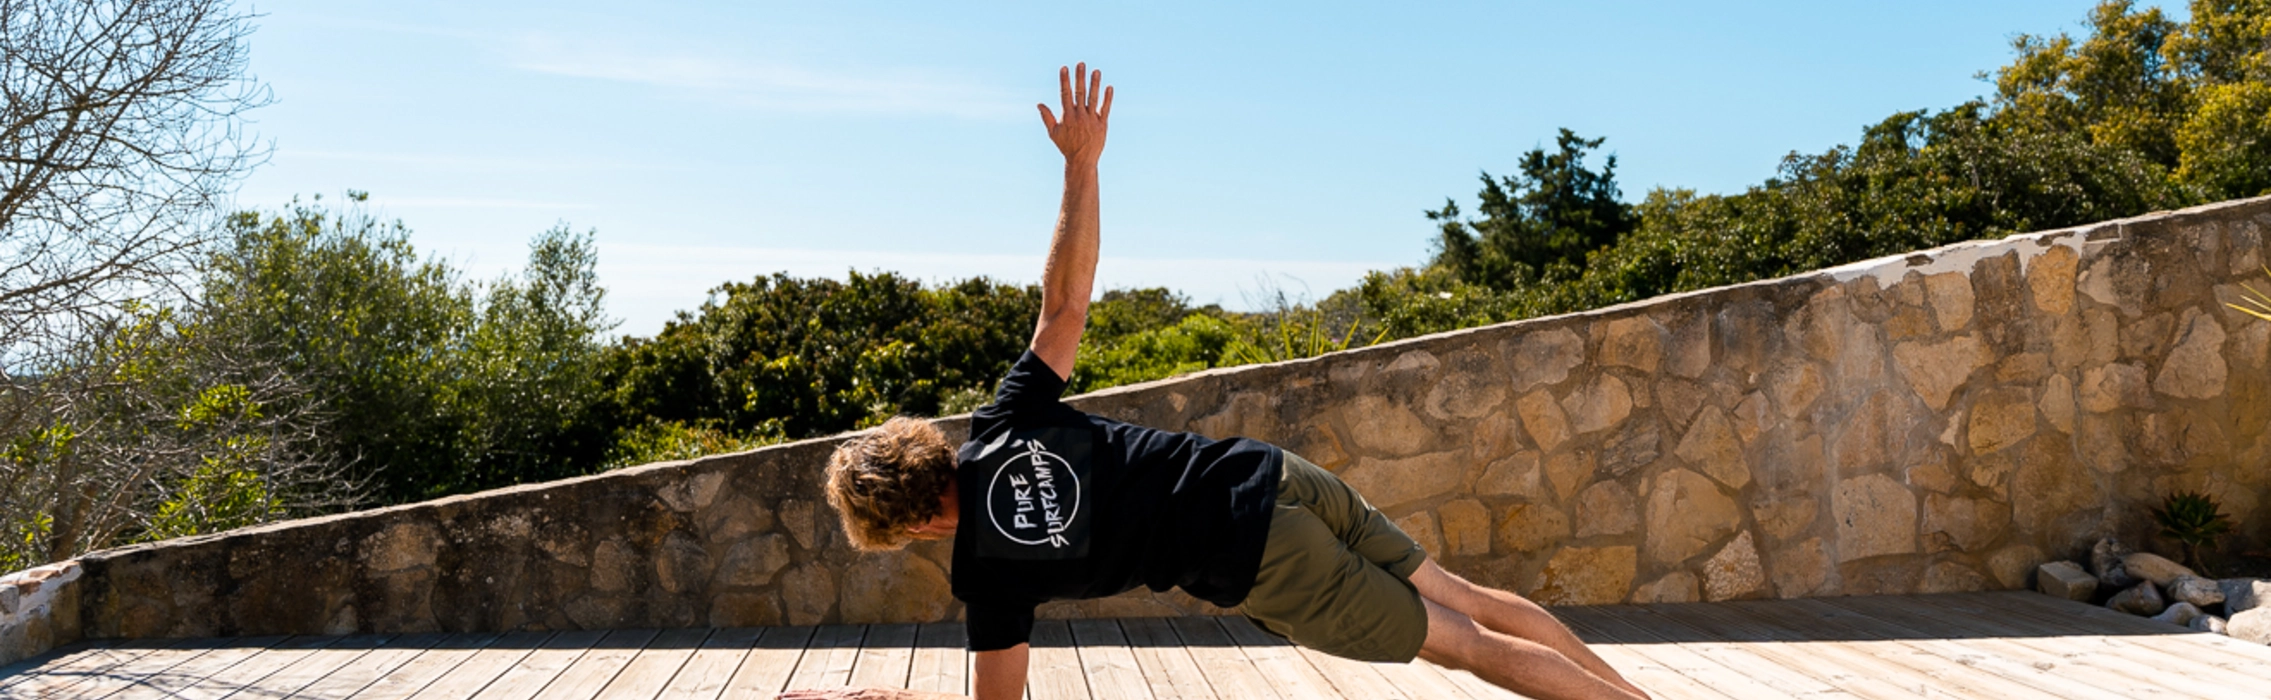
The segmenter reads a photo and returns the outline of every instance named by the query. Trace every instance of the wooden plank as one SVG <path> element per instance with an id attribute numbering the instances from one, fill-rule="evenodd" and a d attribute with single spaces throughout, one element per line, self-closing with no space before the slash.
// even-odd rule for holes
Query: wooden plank
<path id="1" fill-rule="evenodd" d="M 813 635 L 786 686 L 787 689 L 803 689 L 843 687 L 848 685 L 866 627 L 858 625 L 827 625 L 819 628 Z"/>
<path id="2" fill-rule="evenodd" d="M 2271 680 L 2271 647 L 2250 644 L 2224 636 L 2175 627 L 2101 607 L 2024 592 L 1998 592 L 1994 593 L 1950 594 L 1944 598 L 1995 610 L 2006 615 L 2035 620 L 2082 634 L 2125 637 L 2134 636 L 2150 639 L 2149 648 L 2160 650 L 2184 660 L 2187 665 L 2205 665 L 2260 680 Z"/>
<path id="3" fill-rule="evenodd" d="M 1218 697 L 1228 700 L 1264 700 L 1281 697 L 1275 687 L 1213 617 L 1170 618 L 1165 624 L 1172 630 Z"/>
<path id="4" fill-rule="evenodd" d="M 1666 624 L 1678 625 L 1711 638 L 1726 640 L 1729 646 L 1742 649 L 1792 672 L 1816 679 L 1827 685 L 1864 698 L 1909 698 L 1921 695 L 1925 689 L 1911 685 L 1915 680 L 1885 673 L 1888 669 L 1897 667 L 1874 657 L 1838 647 L 1828 642 L 1812 642 L 1796 631 L 1778 628 L 1740 614 L 1721 604 L 1688 603 L 1645 606 L 1645 610 L 1655 615 Z"/>
<path id="5" fill-rule="evenodd" d="M 555 636 L 556 632 L 514 632 L 501 635 L 494 642 L 475 652 L 449 671 L 410 696 L 414 700 L 457 700 L 475 695 L 516 666 L 534 650 Z"/>
<path id="6" fill-rule="evenodd" d="M 26 661 L 37 665 L 16 675 L 0 679 L 0 690 L 9 690 L 9 697 L 28 697 L 43 698 L 64 697 L 72 687 L 95 678 L 139 668 L 145 668 L 157 662 L 151 655 L 178 645 L 182 640 L 138 640 L 129 643 L 109 644 L 83 644 L 58 650 Z"/>
<path id="7" fill-rule="evenodd" d="M 969 693 L 969 654 L 966 649 L 966 633 L 961 623 L 930 623 L 919 626 L 913 654 L 908 687 L 914 690 L 938 692 L 961 695 Z"/>
<path id="8" fill-rule="evenodd" d="M 590 700 L 623 670 L 660 632 L 654 629 L 628 629 L 611 631 L 542 688 L 537 696 L 551 700 Z"/>
<path id="9" fill-rule="evenodd" d="M 914 624 L 878 624 L 870 625 L 855 661 L 849 685 L 856 687 L 908 688 L 917 629 Z"/>
<path id="10" fill-rule="evenodd" d="M 713 632 L 708 628 L 678 628 L 661 631 L 620 670 L 595 696 L 600 700 L 653 700 L 680 670 Z"/>
<path id="11" fill-rule="evenodd" d="M 1435 666 L 1422 663 L 1416 659 L 1406 663 L 1379 663 L 1369 664 L 1385 681 L 1413 698 L 1446 698 L 1452 700 L 1483 700 L 1492 696 L 1477 696 L 1440 673 Z"/>
<path id="12" fill-rule="evenodd" d="M 409 697 L 446 674 L 460 664 L 499 639 L 502 635 L 493 634 L 443 636 L 414 657 L 396 667 L 357 691 L 352 697 L 364 700 L 396 700 Z"/>
<path id="13" fill-rule="evenodd" d="M 1032 700 L 1086 700 L 1091 697 L 1086 677 L 1082 671 L 1078 652 L 1068 624 L 1061 620 L 1037 620 L 1031 633 L 1027 688 Z"/>
<path id="14" fill-rule="evenodd" d="M 815 636 L 816 628 L 808 626 L 766 628 L 726 687 L 724 700 L 771 700 L 786 687 L 806 650 L 809 642 Z"/>
<path id="15" fill-rule="evenodd" d="M 656 700 L 713 700 L 722 695 L 729 681 L 763 633 L 763 628 L 745 628 L 718 629 L 711 634 L 664 687 Z"/>
<path id="16" fill-rule="evenodd" d="M 221 638 L 202 640 L 209 648 L 203 653 L 164 670 L 148 673 L 106 694 L 97 694 L 81 691 L 81 697 L 126 700 L 166 697 L 185 690 L 256 656 L 289 638 L 281 635 L 250 638 Z"/>
<path id="17" fill-rule="evenodd" d="M 1127 639 L 1116 621 L 1108 619 L 1082 619 L 1069 621 L 1069 627 L 1077 650 L 1081 668 L 1088 681 L 1091 697 L 1097 700 L 1153 700 L 1152 689 L 1128 644 Z"/>
<path id="18" fill-rule="evenodd" d="M 367 652 L 321 677 L 311 684 L 293 693 L 289 698 L 323 699 L 328 700 L 353 696 L 376 680 L 390 673 L 445 639 L 445 634 L 426 633 L 396 636 L 390 639 L 381 647 Z"/>
<path id="19" fill-rule="evenodd" d="M 1347 659 L 1295 645 L 1287 648 L 1308 661 L 1346 698 L 1383 698 L 1397 700 L 1416 700 L 1420 698 L 1389 682 L 1372 664 Z"/>
<path id="20" fill-rule="evenodd" d="M 1814 641 L 1806 643 L 1807 648 L 1845 660 L 1850 667 L 1866 668 L 1876 676 L 1907 687 L 1958 697 L 1998 698 L 2020 694 L 2033 698 L 2050 691 L 2023 684 L 2032 678 L 2015 678 L 1965 664 L 1961 658 L 1954 659 L 1897 639 L 1905 633 L 1875 624 L 1850 612 L 1824 607 L 1829 613 L 1816 614 L 1788 601 L 1747 601 L 1721 605 L 1756 624 L 1784 631 L 1795 638 L 1836 637 L 1838 641 Z"/>
<path id="21" fill-rule="evenodd" d="M 1850 604 L 1862 598 L 1820 598 L 1785 601 L 1788 605 L 1812 612 L 1838 610 L 1837 622 L 1853 632 L 1879 635 L 1887 644 L 1861 647 L 1886 659 L 1909 666 L 1936 679 L 1949 680 L 1959 679 L 1980 695 L 1998 698 L 2122 698 L 2122 694 L 2056 674 L 2033 664 L 2041 658 L 2031 653 L 2012 654 L 1962 643 L 1944 630 L 1934 631 L 1919 627 L 1913 610 L 1874 613 Z"/>
<path id="22" fill-rule="evenodd" d="M 1728 668 L 1793 696 L 1801 696 L 1834 693 L 1838 690 L 1833 684 L 1822 679 L 1787 668 L 1771 659 L 1762 657 L 1746 646 L 1712 639 L 1708 641 L 1680 643 L 1681 647 L 1717 661 Z M 1605 615 L 1621 618 L 1644 630 L 1662 632 L 1676 629 L 1676 624 L 1656 611 L 1656 606 L 1615 606 L 1601 611 Z M 1666 636 L 1665 641 L 1679 641 L 1674 637 Z"/>
<path id="23" fill-rule="evenodd" d="M 1412 662 L 1419 667 L 1430 669 L 1461 690 L 1468 697 L 1480 700 L 1527 700 L 1525 697 L 1484 680 L 1467 671 L 1445 667 L 1423 660 Z M 1656 697 L 1678 700 L 1686 696 L 1666 696 L 1656 691 Z M 1724 700 L 1719 697 L 1713 697 L 1708 700 Z"/>
<path id="24" fill-rule="evenodd" d="M 1647 688 L 1693 688 L 1684 684 L 1668 682 L 1663 673 L 1648 670 L 1649 664 L 1690 680 L 1696 685 L 1735 698 L 1790 698 L 1790 694 L 1728 667 L 1716 659 L 1699 653 L 1682 645 L 1669 643 L 1660 635 L 1634 624 L 1606 607 L 1592 609 L 1583 614 L 1558 614 L 1564 623 L 1579 631 L 1584 638 L 1617 640 L 1616 644 L 1593 644 L 1597 653 L 1620 668 L 1634 669 L 1628 680 L 1640 683 L 1633 675 L 1655 676 L 1655 683 Z"/>
<path id="25" fill-rule="evenodd" d="M 1165 618 L 1127 618 L 1119 621 L 1119 625 L 1140 672 L 1148 684 L 1154 697 L 1211 699 L 1217 697 L 1204 672 Z"/>
<path id="26" fill-rule="evenodd" d="M 1999 649 L 2026 648 L 2060 660 L 2066 675 L 2110 687 L 2121 687 L 2140 695 L 2261 698 L 2260 683 L 2219 673 L 2199 674 L 2162 672 L 2155 669 L 2187 668 L 2199 665 L 2191 659 L 2144 645 L 2123 643 L 2118 638 L 2089 633 L 2075 634 L 2070 620 L 2037 621 L 2006 608 L 1978 604 L 1958 595 L 1930 595 L 1871 601 L 1916 610 L 1919 616 L 1965 625 L 1990 637 L 1975 644 Z"/>
<path id="27" fill-rule="evenodd" d="M 375 649 L 381 648 L 394 635 L 353 635 L 340 637 L 326 647 L 312 650 L 290 665 L 238 691 L 232 698 L 261 699 L 288 697 Z"/>
<path id="28" fill-rule="evenodd" d="M 297 636 L 288 638 L 266 649 L 255 652 L 243 660 L 221 671 L 176 690 L 169 696 L 186 700 L 218 700 L 257 683 L 303 658 L 308 654 L 337 642 L 341 636 Z"/>
<path id="29" fill-rule="evenodd" d="M 1224 616 L 1215 620 L 1268 682 L 1276 688 L 1280 697 L 1291 698 L 1336 697 L 1340 694 L 1318 669 L 1297 651 L 1291 643 L 1260 630 L 1244 618 Z"/>
<path id="30" fill-rule="evenodd" d="M 609 632 L 605 630 L 570 630 L 557 633 L 536 646 L 473 697 L 479 700 L 528 700 L 533 698 L 594 647 L 603 643 Z"/>

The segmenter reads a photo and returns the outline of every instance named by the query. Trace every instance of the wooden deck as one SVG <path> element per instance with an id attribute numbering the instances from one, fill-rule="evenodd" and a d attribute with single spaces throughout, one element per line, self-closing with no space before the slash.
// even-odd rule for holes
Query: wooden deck
<path id="1" fill-rule="evenodd" d="M 1609 661 L 1659 698 L 1751 699 L 1824 696 L 1878 698 L 2271 698 L 2271 649 L 2028 593 L 2010 592 L 1561 609 L 1557 611 Z M 260 700 L 287 698 L 673 699 L 770 698 L 781 689 L 856 685 L 964 692 L 970 671 L 958 624 L 376 636 L 234 638 L 80 644 L 0 670 L 0 698 L 98 699 L 181 698 Z M 1236 618 L 1045 621 L 1036 628 L 1028 695 L 1033 698 L 1327 698 L 1492 699 L 1517 697 L 1460 673 L 1424 664 L 1366 664 L 1341 660 L 1286 645 Z"/>

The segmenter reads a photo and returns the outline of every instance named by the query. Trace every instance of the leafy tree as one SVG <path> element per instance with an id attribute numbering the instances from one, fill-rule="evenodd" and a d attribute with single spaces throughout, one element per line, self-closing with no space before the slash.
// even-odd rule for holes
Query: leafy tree
<path id="1" fill-rule="evenodd" d="M 318 203 L 293 205 L 275 214 L 241 213 L 228 220 L 228 245 L 205 262 L 203 322 L 213 334 L 270 339 L 274 360 L 314 389 L 313 400 L 328 415 L 338 454 L 387 501 L 404 501 L 584 473 L 603 460 L 608 434 L 593 409 L 601 396 L 599 335 L 613 325 L 603 317 L 591 237 L 556 228 L 535 238 L 525 274 L 483 285 L 466 282 L 450 265 L 418 255 L 403 224 L 375 219 L 356 206 L 329 208 Z"/>
<path id="2" fill-rule="evenodd" d="M 696 313 L 683 312 L 653 339 L 628 339 L 611 350 L 604 364 L 611 424 L 624 431 L 653 421 L 711 427 L 738 434 L 820 435 L 872 425 L 899 414 L 934 415 L 950 406 L 973 406 L 1022 351 L 1039 308 L 1039 289 L 994 283 L 981 277 L 931 288 L 891 273 L 852 273 L 846 281 L 796 278 L 781 274 L 720 286 Z"/>
<path id="3" fill-rule="evenodd" d="M 1518 176 L 1495 179 L 1486 171 L 1481 176 L 1483 187 L 1479 194 L 1478 220 L 1462 220 L 1456 201 L 1447 201 L 1443 209 L 1426 212 L 1428 217 L 1440 223 L 1439 251 L 1434 264 L 1445 266 L 1467 282 L 1504 290 L 1533 282 L 1574 278 L 1588 253 L 1613 243 L 1635 223 L 1614 182 L 1615 156 L 1610 155 L 1598 173 L 1584 166 L 1585 154 L 1605 143 L 1603 138 L 1586 140 L 1563 128 L 1556 139 L 1556 153 L 1534 149 L 1521 156 Z"/>

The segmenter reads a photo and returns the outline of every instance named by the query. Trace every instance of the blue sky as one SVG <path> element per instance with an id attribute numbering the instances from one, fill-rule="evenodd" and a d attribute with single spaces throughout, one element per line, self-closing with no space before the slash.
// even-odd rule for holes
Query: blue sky
<path id="1" fill-rule="evenodd" d="M 1239 309 L 1267 284 L 1320 297 L 1371 270 L 1418 263 L 1427 256 L 1433 227 L 1420 214 L 1451 196 L 1472 200 L 1478 171 L 1509 172 L 1521 152 L 1550 142 L 1558 126 L 1606 138 L 1628 200 L 1659 186 L 1730 192 L 1770 176 L 1782 155 L 1852 142 L 1864 126 L 1899 110 L 1946 107 L 1991 91 L 1975 74 L 2008 62 L 2011 36 L 2079 31 L 2088 0 L 1695 3 L 1691 2 L 1255 3 L 1068 3 L 456 2 L 327 0 L 260 3 L 252 66 L 278 99 L 253 117 L 277 151 L 240 189 L 240 206 L 272 208 L 298 196 L 366 190 L 379 213 L 406 221 L 418 246 L 486 279 L 520 266 L 529 237 L 558 223 L 597 231 L 601 274 L 622 333 L 653 334 L 675 310 L 695 308 L 716 284 L 773 272 L 841 277 L 847 269 L 892 270 L 935 281 L 981 274 L 1025 283 L 1037 279 L 1058 193 L 1058 162 L 1032 105 L 1054 98 L 1055 67 L 1083 59 L 1103 70 L 1118 94 L 1104 174 L 1103 286 L 1170 286 Z"/>

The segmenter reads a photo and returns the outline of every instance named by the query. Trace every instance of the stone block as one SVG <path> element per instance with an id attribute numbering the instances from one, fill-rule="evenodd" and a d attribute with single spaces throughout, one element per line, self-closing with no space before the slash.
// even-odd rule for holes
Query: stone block
<path id="1" fill-rule="evenodd" d="M 2072 382 L 2063 374 L 2050 376 L 2044 385 L 2043 394 L 2037 406 L 2046 422 L 2061 433 L 2072 434 L 2074 430 L 2077 406 L 2075 402 Z"/>
<path id="2" fill-rule="evenodd" d="M 750 587 L 762 586 L 771 583 L 773 576 L 789 563 L 790 555 L 786 536 L 773 534 L 741 541 L 730 547 L 716 571 L 714 585 L 719 588 Z"/>
<path id="3" fill-rule="evenodd" d="M 1695 575 L 1685 571 L 1676 571 L 1649 583 L 1639 586 L 1635 589 L 1630 601 L 1635 604 L 1678 603 L 1696 602 L 1700 600 L 1699 583 Z"/>
<path id="4" fill-rule="evenodd" d="M 2257 644 L 2271 645 L 2271 608 L 2259 608 L 2229 615 L 2227 620 L 2225 634 L 2233 638 Z"/>
<path id="5" fill-rule="evenodd" d="M 2226 600 L 2217 581 L 2189 575 L 2180 575 L 2173 579 L 2165 588 L 2165 593 L 2170 600 L 2188 603 L 2201 608 L 2206 608 L 2222 604 Z"/>
<path id="6" fill-rule="evenodd" d="M 1763 592 L 1766 583 L 1758 552 L 1750 533 L 1745 531 L 1703 563 L 1702 587 L 1704 600 L 1719 601 L 1754 596 Z"/>
<path id="7" fill-rule="evenodd" d="M 2122 564 L 2129 574 L 2151 582 L 2160 587 L 2167 587 L 2180 577 L 2197 576 L 2192 570 L 2164 557 L 2147 552 L 2132 552 L 2122 557 Z"/>
<path id="8" fill-rule="evenodd" d="M 1542 477 L 1539 454 L 1533 451 L 1526 451 L 1489 463 L 1474 489 L 1479 495 L 1500 496 L 1518 496 L 1535 499 L 1545 495 L 1541 489 Z"/>
<path id="9" fill-rule="evenodd" d="M 2090 557 L 2091 571 L 2098 579 L 2102 587 L 2109 590 L 2120 590 L 2133 586 L 2140 580 L 2128 573 L 2123 565 L 2123 558 L 2132 553 L 2130 549 L 2113 538 L 2102 538 L 2093 545 Z"/>
<path id="10" fill-rule="evenodd" d="M 1825 390 L 1824 379 L 1820 370 L 1810 363 L 1793 363 L 1780 368 L 1767 382 L 1766 390 L 1784 419 L 1797 419 L 1807 411 Z"/>
<path id="11" fill-rule="evenodd" d="M 1527 334 L 1515 341 L 1510 364 L 1515 368 L 1513 391 L 1527 391 L 1536 386 L 1558 384 L 1566 379 L 1570 370 L 1584 362 L 1585 341 L 1575 333 L 1565 328 L 1557 328 Z"/>
<path id="12" fill-rule="evenodd" d="M 1560 405 L 1549 392 L 1540 391 L 1527 394 L 1518 399 L 1516 408 L 1523 426 L 1533 441 L 1541 450 L 1552 451 L 1570 438 L 1571 430 L 1567 416 Z"/>
<path id="13" fill-rule="evenodd" d="M 1620 478 L 1654 464 L 1660 456 L 1663 442 L 1661 423 L 1653 418 L 1628 422 L 1609 437 L 1599 450 L 1598 469 L 1608 478 Z"/>
<path id="14" fill-rule="evenodd" d="M 900 551 L 856 556 L 845 569 L 840 582 L 839 621 L 851 624 L 901 622 L 929 622 L 943 620 L 949 603 L 952 599 L 950 579 L 940 567 L 925 559 Z"/>
<path id="15" fill-rule="evenodd" d="M 1628 545 L 1592 548 L 1569 547 L 1562 550 L 1549 560 L 1539 578 L 1539 582 L 1529 597 L 1542 605 L 1598 605 L 1618 603 L 1626 600 L 1636 573 L 1636 550 Z"/>
<path id="16" fill-rule="evenodd" d="M 1685 469 L 1674 469 L 1656 477 L 1648 495 L 1645 514 L 1644 546 L 1650 561 L 1666 564 L 1676 564 L 1703 552 L 1709 545 L 1734 532 L 1741 523 L 1741 508 L 1707 477 Z"/>
<path id="17" fill-rule="evenodd" d="M 2193 619 L 2186 627 L 2195 631 L 2228 635 L 2228 624 L 2225 618 L 2213 615 L 2204 614 Z"/>
<path id="18" fill-rule="evenodd" d="M 2157 615 L 2165 609 L 2166 603 L 2157 586 L 2148 580 L 2115 594 L 2106 604 L 2108 608 L 2118 611 L 2141 616 Z"/>
<path id="19" fill-rule="evenodd" d="M 2097 578 L 2088 574 L 2080 565 L 2070 561 L 2058 561 L 2041 564 L 2036 570 L 2036 589 L 2051 596 L 2074 601 L 2089 602 L 2094 598 L 2098 583 Z"/>
<path id="20" fill-rule="evenodd" d="M 1407 504 L 1449 493 L 1463 485 L 1468 466 L 1461 451 L 1435 453 L 1400 459 L 1362 459 L 1339 476 L 1375 507 L 1386 510 L 1393 510 Z"/>
<path id="21" fill-rule="evenodd" d="M 2153 384 L 2154 390 L 2166 395 L 2190 399 L 2205 399 L 2222 396 L 2229 371 L 2222 354 L 2227 335 L 2211 313 L 2193 316 L 2181 340 L 2169 351 Z"/>
<path id="22" fill-rule="evenodd" d="M 1831 565 L 1823 541 L 1819 537 L 1805 540 L 1776 551 L 1770 559 L 1769 573 L 1777 598 L 1794 598 L 1811 596 L 1823 592 Z"/>
<path id="23" fill-rule="evenodd" d="M 1440 377 L 1429 390 L 1424 401 L 1428 413 L 1440 420 L 1458 420 L 1479 418 L 1488 414 L 1505 401 L 1507 392 L 1502 382 L 1480 372 L 1468 371 L 1455 371 Z"/>
<path id="24" fill-rule="evenodd" d="M 2031 545 L 2015 544 L 1999 549 L 1988 557 L 1987 568 L 2001 588 L 2009 590 L 2028 588 L 2028 576 L 2046 558 L 2041 550 Z"/>
<path id="25" fill-rule="evenodd" d="M 1585 384 L 1561 401 L 1561 406 L 1569 421 L 1570 430 L 1579 435 L 1587 434 L 1615 427 L 1631 414 L 1634 402 L 1628 386 L 1622 381 L 1614 376 L 1604 374 Z"/>
<path id="26" fill-rule="evenodd" d="M 1676 456 L 1715 480 L 1731 488 L 1739 490 L 1751 481 L 1750 468 L 1744 456 L 1742 444 L 1726 414 L 1716 407 L 1704 407 L 1674 450 Z"/>
<path id="27" fill-rule="evenodd" d="M 1968 276 L 1959 272 L 1947 272 L 1928 276 L 1923 279 L 1928 301 L 1942 330 L 1951 332 L 1966 328 L 1974 314 L 1975 299 L 1974 290 Z"/>
<path id="28" fill-rule="evenodd" d="M 1630 367 L 1647 373 L 1656 373 L 1662 359 L 1664 343 L 1667 335 L 1665 329 L 1647 316 L 1638 314 L 1610 320 L 1603 325 L 1603 339 L 1599 360 L 1602 365 Z"/>
<path id="29" fill-rule="evenodd" d="M 1924 573 L 1923 580 L 1915 592 L 1923 594 L 1929 594 L 1984 591 L 1988 588 L 1988 579 L 1974 568 L 1952 561 L 1942 561 L 1931 565 Z"/>
<path id="30" fill-rule="evenodd" d="M 2054 245 L 2028 261 L 2026 273 L 2027 283 L 2034 308 L 2047 315 L 2058 316 L 2066 314 L 2072 310 L 2075 298 L 2079 256 L 2074 249 L 2063 245 Z"/>
<path id="31" fill-rule="evenodd" d="M 1838 563 L 1876 556 L 1916 552 L 1917 508 L 1915 494 L 1882 473 L 1841 480 L 1832 494 L 1832 509 L 1836 524 Z"/>
<path id="32" fill-rule="evenodd" d="M 2082 410 L 2094 413 L 2102 413 L 2124 408 L 2147 408 L 2151 406 L 2150 390 L 2143 369 L 2134 365 L 2116 363 L 2085 369 L 2076 392 Z"/>
<path id="33" fill-rule="evenodd" d="M 2000 539 L 2010 524 L 2011 510 L 2008 505 L 1990 500 L 1927 494 L 1925 500 L 1923 531 L 1928 541 L 1943 542 L 1958 551 L 1980 552 Z"/>
<path id="34" fill-rule="evenodd" d="M 1439 441 L 1440 433 L 1430 427 L 1416 414 L 1402 404 L 1376 396 L 1359 396 L 1340 410 L 1343 423 L 1349 427 L 1356 446 L 1363 454 L 1382 457 L 1403 457 L 1429 450 Z"/>
<path id="35" fill-rule="evenodd" d="M 0 583 L 0 616 L 14 615 L 19 609 L 20 602 L 22 598 L 19 587 L 13 583 Z"/>
<path id="36" fill-rule="evenodd" d="M 363 540 L 363 556 L 366 567 L 375 572 L 392 572 L 433 565 L 440 544 L 438 535 L 433 527 L 423 522 L 410 521 L 396 523 Z"/>
<path id="37" fill-rule="evenodd" d="M 1447 554 L 1457 556 L 1486 555 L 1490 553 L 1491 519 L 1487 507 L 1473 499 L 1458 499 L 1443 504 L 1436 509 Z"/>
<path id="38" fill-rule="evenodd" d="M 1534 503 L 1520 503 L 1510 506 L 1500 519 L 1496 530 L 1497 542 L 1510 552 L 1538 552 L 1555 545 L 1568 538 L 1571 532 L 1567 516 L 1551 506 Z"/>
<path id="39" fill-rule="evenodd" d="M 2233 614 L 2263 606 L 2264 601 L 2271 600 L 2271 580 L 2255 578 L 2229 578 L 2218 581 L 2220 591 L 2224 597 L 2227 612 Z"/>
<path id="40" fill-rule="evenodd" d="M 2187 602 L 2175 602 L 2164 609 L 2161 613 L 2151 616 L 2152 620 L 2182 627 L 2188 627 L 2192 621 L 2202 616 L 2203 612 L 2199 607 Z"/>
<path id="41" fill-rule="evenodd" d="M 813 563 L 792 569 L 782 577 L 781 592 L 790 625 L 816 624 L 829 618 L 837 598 L 836 578 L 824 565 Z"/>
<path id="42" fill-rule="evenodd" d="M 2026 389 L 2015 387 L 2004 387 L 1987 392 L 1974 404 L 1970 414 L 1966 432 L 1969 444 L 1974 454 L 1992 453 L 2009 447 L 2033 435 L 2037 427 L 2034 401 Z"/>
<path id="43" fill-rule="evenodd" d="M 1418 510 L 1394 521 L 1395 525 L 1424 549 L 1431 557 L 1440 559 L 1446 552 L 1433 511 Z"/>
<path id="44" fill-rule="evenodd" d="M 1975 336 L 1963 335 L 1935 343 L 1912 341 L 1896 344 L 1893 350 L 1894 360 L 1908 386 L 1935 411 L 1946 409 L 1955 390 L 1968 380 L 1971 374 L 1990 360 L 1990 354 Z"/>
<path id="45" fill-rule="evenodd" d="M 1639 524 L 1639 510 L 1637 500 L 1633 492 L 1621 482 L 1605 481 L 1589 486 L 1578 495 L 1575 508 L 1576 537 L 1581 538 L 1604 535 L 1622 535 L 1633 531 Z"/>
<path id="46" fill-rule="evenodd" d="M 1597 450 L 1578 450 L 1555 453 L 1545 459 L 1544 468 L 1547 477 L 1551 484 L 1556 499 L 1565 502 L 1574 496 L 1578 489 L 1590 481 L 1596 471 Z"/>

